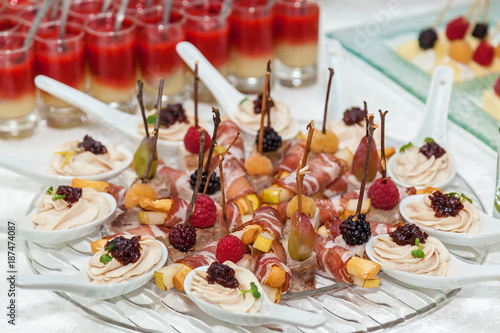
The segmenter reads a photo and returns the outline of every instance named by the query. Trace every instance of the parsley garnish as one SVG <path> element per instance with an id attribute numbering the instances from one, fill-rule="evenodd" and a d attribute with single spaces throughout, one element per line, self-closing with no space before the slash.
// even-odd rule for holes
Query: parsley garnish
<path id="1" fill-rule="evenodd" d="M 115 242 L 114 238 L 109 244 L 108 246 L 104 247 L 104 249 L 106 252 L 106 254 L 101 255 L 99 260 L 100 260 L 101 263 L 106 264 L 113 260 L 112 259 L 112 258 L 109 254 L 109 253 L 113 247 Z"/>
<path id="2" fill-rule="evenodd" d="M 416 147 L 411 143 L 413 142 L 410 142 L 406 144 L 401 147 L 399 151 L 400 153 L 404 152 L 407 148 L 414 147 Z"/>
<path id="3" fill-rule="evenodd" d="M 249 99 L 247 98 L 243 98 L 245 99 L 241 100 L 239 104 L 241 105 L 242 104 Z"/>
<path id="4" fill-rule="evenodd" d="M 156 123 L 156 114 L 154 114 L 149 116 L 148 115 L 146 122 L 148 123 L 146 124 L 151 124 L 155 125 Z"/>
<path id="5" fill-rule="evenodd" d="M 415 258 L 424 258 L 425 256 L 425 254 L 423 250 L 423 246 L 420 245 L 420 239 L 418 238 L 416 238 L 415 242 L 415 246 L 416 246 L 419 248 L 412 251 L 411 250 L 411 255 Z"/>
<path id="6" fill-rule="evenodd" d="M 241 290 L 242 293 L 244 298 L 246 298 L 246 292 L 250 292 L 255 299 L 259 299 L 261 296 L 260 291 L 259 293 L 258 288 L 254 282 L 250 282 L 251 288 L 247 290 Z"/>
<path id="7" fill-rule="evenodd" d="M 51 195 L 52 195 L 52 200 L 54 201 L 58 200 L 63 199 L 67 196 L 63 195 L 60 195 L 55 192 L 54 191 L 52 185 L 48 190 L 47 188 L 46 194 Z"/>
<path id="8" fill-rule="evenodd" d="M 454 192 L 445 193 L 448 194 L 446 195 L 457 197 L 459 198 L 461 203 L 462 203 L 466 200 L 470 203 L 472 204 L 473 203 L 472 199 L 471 199 L 464 194 L 462 193 Z"/>

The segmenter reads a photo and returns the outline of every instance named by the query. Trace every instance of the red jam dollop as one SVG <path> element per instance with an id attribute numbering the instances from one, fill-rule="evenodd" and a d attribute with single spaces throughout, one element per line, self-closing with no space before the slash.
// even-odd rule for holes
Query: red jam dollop
<path id="1" fill-rule="evenodd" d="M 94 140 L 91 136 L 87 135 L 86 134 L 83 140 L 83 141 L 78 144 L 78 148 L 82 148 L 86 151 L 89 151 L 94 154 L 103 154 L 107 153 L 107 150 L 105 146 L 101 144 L 101 142 Z"/>
<path id="2" fill-rule="evenodd" d="M 428 159 L 433 155 L 437 158 L 443 156 L 446 152 L 443 148 L 433 141 L 428 141 L 420 148 L 419 152 L 426 156 Z"/>
<path id="3" fill-rule="evenodd" d="M 213 284 L 216 282 L 224 287 L 229 288 L 237 288 L 239 285 L 239 283 L 235 276 L 235 272 L 234 269 L 226 265 L 217 262 L 213 262 L 209 267 L 207 271 L 207 280 L 209 284 Z"/>
<path id="4" fill-rule="evenodd" d="M 460 210 L 461 210 L 465 207 L 461 202 L 459 197 L 454 196 L 442 193 L 439 191 L 435 191 L 429 197 L 431 201 L 431 207 L 435 212 L 435 217 L 446 217 L 451 216 L 453 217 L 459 214 Z"/>
<path id="5" fill-rule="evenodd" d="M 422 245 L 428 237 L 428 234 L 422 231 L 417 225 L 413 224 L 406 224 L 399 227 L 394 231 L 389 233 L 389 235 L 393 241 L 395 243 L 401 246 L 410 245 L 415 245 L 415 241 L 418 237 Z"/>
<path id="6" fill-rule="evenodd" d="M 113 258 L 119 261 L 122 265 L 126 265 L 130 263 L 134 263 L 138 261 L 141 255 L 140 251 L 141 247 L 139 243 L 142 236 L 135 236 L 129 239 L 122 236 L 118 236 L 109 241 L 105 244 L 105 248 L 109 248 L 109 252 Z"/>
<path id="7" fill-rule="evenodd" d="M 343 120 L 346 125 L 352 125 L 361 123 L 365 118 L 365 111 L 357 107 L 352 107 L 351 109 L 347 109 L 344 113 Z"/>
<path id="8" fill-rule="evenodd" d="M 81 197 L 82 195 L 82 189 L 69 186 L 59 186 L 56 192 L 57 195 L 64 196 L 63 199 L 68 203 L 69 207 L 71 207 L 73 203 L 77 202 Z"/>
<path id="9" fill-rule="evenodd" d="M 263 94 L 262 93 L 258 95 L 258 97 L 253 101 L 254 107 L 254 113 L 256 114 L 260 114 L 262 111 Z M 269 97 L 268 96 L 266 104 L 266 108 L 269 109 L 274 106 L 274 101 Z"/>
<path id="10" fill-rule="evenodd" d="M 168 128 L 174 124 L 178 122 L 179 123 L 188 123 L 188 120 L 185 114 L 185 111 L 181 102 L 176 104 L 168 104 L 165 108 L 161 109 L 160 114 L 160 125 Z"/>

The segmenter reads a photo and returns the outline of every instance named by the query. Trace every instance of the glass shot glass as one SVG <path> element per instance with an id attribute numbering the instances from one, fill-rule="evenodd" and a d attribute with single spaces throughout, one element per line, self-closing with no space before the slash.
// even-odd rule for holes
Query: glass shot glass
<path id="1" fill-rule="evenodd" d="M 273 29 L 272 1 L 262 0 L 237 0 L 232 3 L 232 12 L 230 16 L 231 50 L 231 79 L 238 90 L 249 94 L 261 92 L 263 89 L 268 60 L 273 60 L 274 53 L 273 36 Z"/>
<path id="2" fill-rule="evenodd" d="M 79 24 L 71 22 L 67 22 L 64 30 L 64 34 L 61 33 L 61 21 L 53 21 L 42 24 L 38 29 L 35 38 L 35 65 L 37 74 L 45 75 L 81 91 L 85 91 L 85 55 L 84 34 L 83 27 Z M 37 108 L 41 116 L 42 121 L 51 127 L 60 128 L 68 128 L 80 126 L 86 118 L 85 114 L 79 109 L 49 94 L 39 90 L 37 101 Z"/>
<path id="3" fill-rule="evenodd" d="M 68 21 L 74 22 L 78 23 L 82 25 L 89 19 L 93 18 L 100 13 L 104 3 L 104 0 L 76 0 L 71 3 L 68 13 Z"/>
<path id="4" fill-rule="evenodd" d="M 139 71 L 141 80 L 144 82 L 144 101 L 147 107 L 155 107 L 157 96 L 160 77 L 164 79 L 163 99 L 172 102 L 178 102 L 182 100 L 185 92 L 186 78 L 186 66 L 180 57 L 177 53 L 175 48 L 177 43 L 186 39 L 185 26 L 185 16 L 183 11 L 176 8 L 172 8 L 168 24 L 164 25 L 163 20 L 163 6 L 159 6 L 147 10 L 138 16 L 137 25 L 137 46 L 139 62 Z"/>
<path id="5" fill-rule="evenodd" d="M 7 139 L 13 139 L 26 137 L 32 134 L 36 125 L 37 120 L 35 108 L 34 61 L 34 53 L 32 44 L 27 46 L 23 45 L 27 35 L 19 32 L 1 32 L 0 38 L 0 138 Z"/>
<path id="6" fill-rule="evenodd" d="M 39 10 L 41 5 L 37 4 L 38 5 L 33 5 L 27 6 L 20 10 L 18 14 L 18 18 L 21 31 L 28 33 L 32 25 Z M 60 16 L 60 11 L 54 11 L 54 7 L 51 7 L 48 12 L 44 17 L 41 22 L 42 23 L 59 20 Z"/>
<path id="7" fill-rule="evenodd" d="M 19 27 L 19 21 L 17 17 L 12 15 L 4 14 L 0 14 L 0 32 L 12 32 L 16 31 Z"/>
<path id="8" fill-rule="evenodd" d="M 277 0 L 273 10 L 273 22 L 276 63 L 274 67 L 277 78 L 282 85 L 289 87 L 309 86 L 315 83 L 317 78 L 317 68 L 319 25 L 319 6 L 315 0 Z"/>
<path id="9" fill-rule="evenodd" d="M 136 27 L 135 18 L 125 17 L 119 29 L 115 32 L 116 14 L 112 13 L 106 13 L 97 15 L 84 23 L 86 52 L 90 79 L 90 95 L 115 108 L 128 113 L 135 113 L 137 109 L 137 103 L 135 98 L 136 90 Z"/>

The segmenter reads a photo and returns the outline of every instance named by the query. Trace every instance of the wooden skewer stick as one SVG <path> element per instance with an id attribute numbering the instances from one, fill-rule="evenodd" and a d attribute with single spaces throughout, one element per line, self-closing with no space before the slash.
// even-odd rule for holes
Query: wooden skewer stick
<path id="1" fill-rule="evenodd" d="M 214 127 L 211 144 L 209 149 L 207 161 L 205 168 L 205 173 L 207 173 L 208 175 L 211 159 L 212 159 L 213 151 L 215 147 L 216 143 L 216 139 L 218 131 L 218 128 L 221 122 L 220 114 L 219 110 L 213 107 L 212 106 L 213 117 Z M 205 184 L 208 184 L 208 180 L 211 178 L 207 178 L 207 183 Z"/>
<path id="2" fill-rule="evenodd" d="M 221 191 L 222 208 L 223 212 L 223 217 L 226 229 L 226 236 L 229 236 L 229 227 L 227 221 L 226 203 L 225 200 L 224 182 L 223 169 L 223 164 L 222 162 L 224 158 L 223 154 L 222 156 L 219 156 L 219 169 L 220 173 Z"/>
<path id="3" fill-rule="evenodd" d="M 330 94 L 331 86 L 334 73 L 334 69 L 330 67 L 329 70 L 329 79 L 327 89 L 326 99 L 325 104 L 323 122 L 322 133 L 325 134 L 326 132 L 327 115 L 329 98 Z"/>
<path id="4" fill-rule="evenodd" d="M 486 3 L 490 0 L 485 0 L 481 2 L 479 8 L 474 15 L 473 19 L 469 23 L 469 25 L 464 36 L 464 41 L 467 41 L 469 38 L 481 15 L 485 8 Z"/>
<path id="5" fill-rule="evenodd" d="M 298 211 L 299 217 L 302 213 L 302 188 L 303 178 L 305 174 L 309 173 L 308 168 L 309 170 L 309 166 L 308 165 L 304 166 L 306 167 L 300 168 L 300 163 L 297 168 L 296 176 L 297 188 Z"/>
<path id="6" fill-rule="evenodd" d="M 266 73 L 264 88 L 262 102 L 261 111 L 261 115 L 260 128 L 258 144 L 258 151 L 259 155 L 262 155 L 263 151 L 263 143 L 264 125 L 264 121 L 266 113 L 267 97 L 267 87 L 269 83 L 270 74 L 271 73 L 267 72 Z"/>
<path id="7" fill-rule="evenodd" d="M 194 78 L 194 105 L 195 123 L 195 127 L 197 130 L 198 126 L 198 89 L 199 85 L 198 66 L 198 61 L 195 61 Z"/>
<path id="8" fill-rule="evenodd" d="M 386 182 L 386 165 L 387 167 L 385 152 L 385 117 L 388 112 L 387 110 L 383 113 L 380 109 L 379 112 L 381 120 L 381 159 L 380 161 L 382 173 L 382 183 L 385 184 Z"/>
<path id="9" fill-rule="evenodd" d="M 267 92 L 268 98 L 267 96 L 268 101 L 266 103 L 267 123 L 267 127 L 270 128 L 271 128 L 271 114 L 270 112 L 272 99 L 271 96 L 271 80 L 268 80 L 267 88 Z M 270 75 L 271 73 L 271 60 L 268 60 L 267 67 L 267 71 Z"/>
<path id="10" fill-rule="evenodd" d="M 143 85 L 142 81 L 138 80 L 137 82 L 138 86 L 138 92 L 137 97 L 142 117 L 144 125 L 146 136 L 147 137 L 149 137 L 149 130 L 147 122 L 147 119 L 145 115 L 145 109 L 143 99 Z M 157 116 L 158 117 L 160 116 L 160 112 L 158 109 Z"/>
<path id="11" fill-rule="evenodd" d="M 186 218 L 183 224 L 184 228 L 188 225 L 194 209 L 195 204 L 203 176 L 203 167 L 204 153 L 205 141 L 206 137 L 205 136 L 205 132 L 200 128 L 200 146 L 199 159 L 197 177 L 196 183 L 193 192 L 191 200 Z"/>
<path id="12" fill-rule="evenodd" d="M 445 13 L 448 11 L 451 6 L 453 2 L 453 0 L 448 0 L 444 8 L 443 8 L 434 22 L 435 23 L 431 26 L 434 28 L 436 28 L 441 22 L 444 17 Z"/>

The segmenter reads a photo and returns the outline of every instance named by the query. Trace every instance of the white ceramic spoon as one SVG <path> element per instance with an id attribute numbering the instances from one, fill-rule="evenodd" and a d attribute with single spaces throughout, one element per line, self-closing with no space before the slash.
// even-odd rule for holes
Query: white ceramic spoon
<path id="1" fill-rule="evenodd" d="M 143 137 L 138 130 L 144 126 L 141 114 L 134 115 L 128 114 L 115 109 L 104 103 L 80 91 L 51 78 L 41 75 L 35 76 L 35 83 L 38 88 L 68 103 L 77 107 L 83 111 L 92 115 L 99 119 L 103 120 L 110 125 L 122 136 L 135 145 L 137 145 L 142 141 Z M 158 139 L 158 148 L 161 156 L 165 156 L 173 153 L 177 153 L 177 148 L 183 141 L 169 141 Z"/>
<path id="2" fill-rule="evenodd" d="M 194 71 L 195 61 L 199 61 L 198 73 L 200 78 L 211 92 L 221 107 L 230 118 L 234 122 L 242 129 L 242 131 L 254 137 L 258 133 L 250 129 L 234 118 L 233 113 L 241 102 L 247 97 L 234 88 L 215 68 L 195 46 L 188 42 L 179 42 L 176 46 L 177 53 L 192 70 Z M 298 133 L 298 129 L 295 120 L 291 118 L 293 128 L 290 134 L 282 137 L 284 141 L 291 139 Z"/>
<path id="3" fill-rule="evenodd" d="M 102 225 L 112 219 L 117 206 L 116 201 L 110 194 L 105 193 L 101 193 L 105 197 L 109 204 L 110 208 L 108 213 L 103 217 L 90 223 L 69 229 L 47 231 L 49 230 L 39 230 L 35 229 L 35 224 L 31 221 L 36 213 L 36 209 L 22 219 L 16 222 L 16 229 L 18 232 L 18 237 L 24 239 L 43 244 L 52 244 L 65 242 L 80 238 L 91 233 L 96 230 Z M 0 232 L 7 234 L 9 222 L 6 220 L 0 220 Z"/>
<path id="4" fill-rule="evenodd" d="M 332 79 L 331 95 L 329 101 L 329 119 L 334 120 L 338 120 L 343 118 L 343 114 L 345 110 L 353 107 L 350 85 L 348 81 L 349 76 L 346 75 L 344 59 L 345 55 L 344 50 L 341 44 L 338 40 L 328 38 L 326 42 L 327 59 L 329 67 L 334 68 L 334 75 Z"/>
<path id="5" fill-rule="evenodd" d="M 421 230 L 438 239 L 445 243 L 464 246 L 476 246 L 487 245 L 500 242 L 500 221 L 479 211 L 480 220 L 479 221 L 479 233 L 461 233 L 442 231 L 429 227 L 423 226 L 415 222 L 405 214 L 404 210 L 409 203 L 416 201 L 420 201 L 425 195 L 413 195 L 402 200 L 399 207 L 400 212 L 404 220 L 408 223 L 414 223 L 418 225 Z"/>
<path id="6" fill-rule="evenodd" d="M 99 181 L 105 181 L 117 176 L 131 165 L 133 158 L 132 153 L 123 147 L 117 147 L 117 149 L 125 155 L 125 160 L 121 166 L 117 168 L 100 174 L 76 176 L 65 176 L 52 174 L 44 170 L 49 170 L 50 166 L 50 157 L 52 152 L 47 154 L 46 158 L 36 159 L 31 159 L 12 156 L 6 154 L 0 153 L 0 167 L 7 169 L 25 177 L 46 185 L 70 185 L 73 179 L 76 178 L 87 179 Z"/>
<path id="7" fill-rule="evenodd" d="M 256 313 L 252 313 L 232 312 L 226 311 L 219 307 L 211 304 L 193 296 L 189 290 L 193 280 L 193 275 L 196 270 L 203 271 L 207 270 L 209 266 L 202 266 L 190 272 L 186 277 L 184 284 L 184 289 L 188 297 L 204 311 L 208 314 L 220 320 L 237 325 L 250 326 L 256 326 L 265 324 L 282 323 L 312 328 L 320 326 L 325 323 L 326 319 L 320 315 L 310 312 L 296 309 L 275 304 L 269 299 L 264 291 L 261 291 L 261 297 L 263 297 L 262 304 L 260 311 Z"/>
<path id="8" fill-rule="evenodd" d="M 431 83 L 426 104 L 426 111 L 424 119 L 417 133 L 411 142 L 417 146 L 421 146 L 428 137 L 434 139 L 437 143 L 448 151 L 447 132 L 447 120 L 449 105 L 453 84 L 454 73 L 450 66 L 438 66 L 434 72 Z M 400 154 L 399 152 L 392 156 L 389 160 L 387 168 L 388 175 L 392 178 L 397 185 L 405 187 L 411 187 L 411 184 L 406 184 L 398 179 L 394 173 L 394 168 L 395 162 Z M 428 185 L 439 188 L 442 188 L 449 184 L 456 174 L 456 163 L 450 153 L 453 165 L 453 169 L 449 177 L 440 183 Z M 417 188 L 422 188 L 426 186 L 414 186 Z"/>
<path id="9" fill-rule="evenodd" d="M 148 272 L 144 274 L 127 281 L 109 285 L 95 285 L 91 284 L 91 280 L 86 271 L 87 265 L 81 268 L 80 272 L 72 275 L 19 275 L 16 283 L 19 287 L 27 289 L 41 289 L 65 292 L 95 299 L 106 299 L 122 295 L 137 289 L 144 285 L 152 279 L 156 270 L 164 266 L 168 257 L 168 251 L 163 243 L 157 241 L 161 245 L 162 253 L 160 261 Z"/>
<path id="10" fill-rule="evenodd" d="M 366 245 L 366 252 L 370 260 L 381 264 L 383 271 L 388 275 L 404 283 L 417 287 L 433 289 L 441 289 L 448 290 L 458 288 L 470 284 L 488 281 L 500 281 L 500 265 L 478 265 L 466 263 L 460 260 L 451 254 L 451 263 L 453 271 L 453 276 L 449 277 L 443 277 L 427 276 L 409 273 L 391 269 L 384 268 L 383 264 L 377 261 L 372 255 L 373 247 L 373 243 L 379 236 L 371 238 Z"/>

